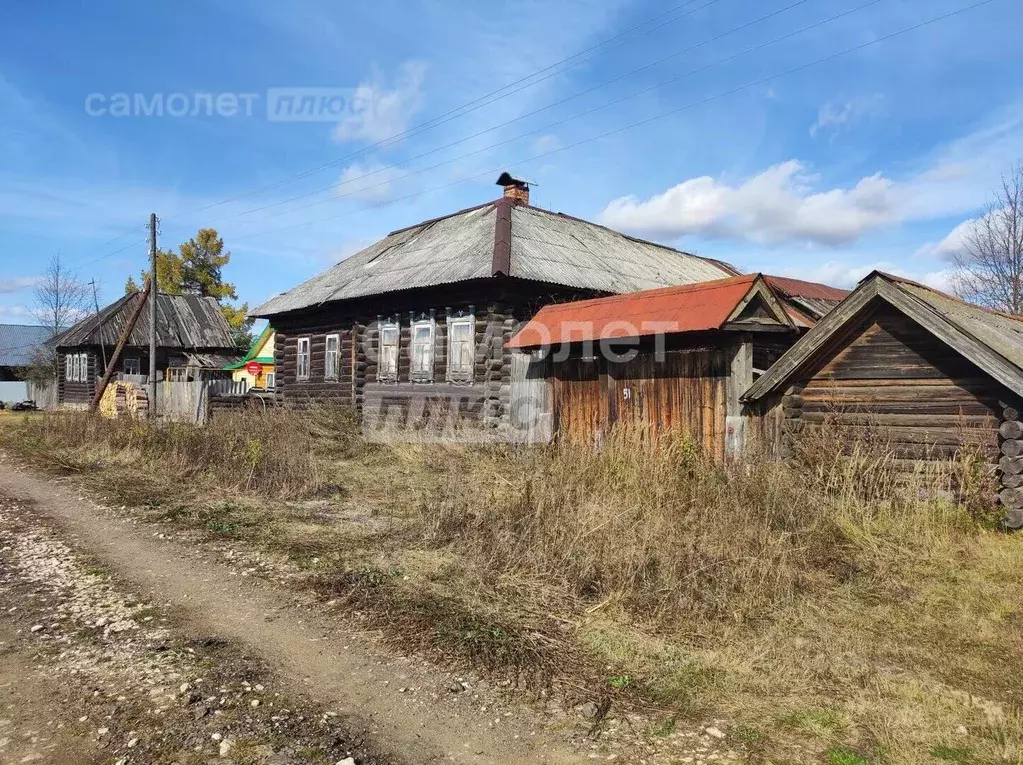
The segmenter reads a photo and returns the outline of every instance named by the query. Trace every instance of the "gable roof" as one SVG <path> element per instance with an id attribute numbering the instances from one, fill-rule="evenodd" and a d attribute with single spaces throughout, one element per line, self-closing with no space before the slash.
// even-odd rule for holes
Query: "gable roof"
<path id="1" fill-rule="evenodd" d="M 669 333 L 679 333 L 722 329 L 740 318 L 743 310 L 755 297 L 759 296 L 772 324 L 794 330 L 796 326 L 766 278 L 758 273 L 687 285 L 663 288 L 635 293 L 545 306 L 510 339 L 506 346 L 519 349 L 544 347 L 566 343 L 630 338 Z"/>
<path id="2" fill-rule="evenodd" d="M 818 283 L 791 278 L 769 275 L 765 275 L 765 279 L 774 290 L 781 295 L 804 316 L 813 320 L 806 326 L 811 326 L 829 312 L 849 294 L 848 290 L 838 288 Z"/>
<path id="3" fill-rule="evenodd" d="M 49 328 L 33 325 L 0 324 L 0 367 L 13 367 L 29 365 L 35 352 L 49 339 L 50 333 Z"/>
<path id="4" fill-rule="evenodd" d="M 273 328 L 268 324 L 262 331 L 258 337 L 254 340 L 246 354 L 239 360 L 224 366 L 224 370 L 233 370 L 241 368 L 251 361 L 256 360 L 262 363 L 266 363 L 270 364 L 274 363 L 274 358 L 260 355 L 270 337 L 274 334 Z"/>
<path id="5" fill-rule="evenodd" d="M 161 293 L 157 297 L 157 345 L 164 348 L 197 350 L 202 349 L 230 350 L 234 348 L 233 335 L 215 298 L 196 295 L 173 295 Z M 56 347 L 70 347 L 90 345 L 116 345 L 137 301 L 143 299 L 143 293 L 137 292 L 118 299 L 95 314 L 90 315 L 56 338 Z M 141 312 L 127 342 L 128 346 L 149 346 L 150 314 L 147 308 Z"/>
<path id="6" fill-rule="evenodd" d="M 858 319 L 879 300 L 897 309 L 1011 390 L 1023 395 L 1023 319 L 973 305 L 912 281 L 875 270 L 864 279 L 849 296 L 788 350 L 742 397 L 751 402 L 783 387 L 797 374 L 813 363 L 830 338 Z"/>
<path id="7" fill-rule="evenodd" d="M 618 293 L 718 279 L 738 273 L 731 266 L 617 232 L 600 225 L 527 205 L 510 198 L 502 199 L 399 230 L 314 277 L 253 309 L 252 315 L 266 317 L 331 302 L 416 288 L 501 276 L 534 280 L 572 287 Z"/>

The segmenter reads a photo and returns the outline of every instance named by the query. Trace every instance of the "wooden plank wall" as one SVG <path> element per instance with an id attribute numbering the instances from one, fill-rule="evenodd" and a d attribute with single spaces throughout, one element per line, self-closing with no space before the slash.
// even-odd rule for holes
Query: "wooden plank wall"
<path id="1" fill-rule="evenodd" d="M 824 354 L 827 361 L 788 390 L 782 401 L 789 451 L 797 438 L 806 439 L 826 427 L 836 429 L 844 451 L 850 451 L 856 442 L 868 443 L 902 460 L 936 460 L 950 457 L 966 444 L 973 445 L 994 461 L 998 453 L 998 427 L 1004 390 L 985 373 L 893 308 L 885 307 L 869 315 Z"/>
<path id="2" fill-rule="evenodd" d="M 627 361 L 615 362 L 598 357 L 590 359 L 575 357 L 552 362 L 551 401 L 554 430 L 559 436 L 589 442 L 600 442 L 611 428 L 641 428 L 653 438 L 669 429 L 686 431 L 701 444 L 708 455 L 718 461 L 724 460 L 726 448 L 726 417 L 730 366 L 735 353 L 734 346 L 668 351 L 660 361 L 654 353 L 642 353 Z"/>

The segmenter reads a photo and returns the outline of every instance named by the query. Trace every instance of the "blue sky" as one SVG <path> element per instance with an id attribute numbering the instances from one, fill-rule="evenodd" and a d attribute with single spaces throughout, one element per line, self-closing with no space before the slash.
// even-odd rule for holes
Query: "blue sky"
<path id="1" fill-rule="evenodd" d="M 1023 82 L 1007 59 L 1023 28 L 1023 5 L 1000 0 L 820 64 L 781 74 L 971 4 L 972 0 L 679 0 L 520 0 L 345 3 L 326 0 L 86 4 L 58 1 L 9 5 L 0 34 L 0 321 L 31 321 L 32 283 L 53 253 L 101 286 L 101 300 L 112 300 L 145 264 L 144 224 L 151 210 L 161 217 L 161 246 L 177 245 L 201 226 L 216 226 L 234 255 L 224 274 L 252 306 L 305 279 L 392 230 L 494 198 L 499 168 L 536 182 L 531 202 L 729 261 L 740 267 L 848 285 L 877 266 L 943 286 L 962 225 L 987 201 L 1001 173 L 1023 158 Z M 329 122 L 268 119 L 268 89 L 337 88 L 356 105 Z M 590 47 L 590 52 L 474 110 L 382 147 L 373 146 Z M 115 93 L 200 103 L 198 115 L 109 115 Z M 253 94 L 251 114 L 206 114 L 199 94 Z"/>

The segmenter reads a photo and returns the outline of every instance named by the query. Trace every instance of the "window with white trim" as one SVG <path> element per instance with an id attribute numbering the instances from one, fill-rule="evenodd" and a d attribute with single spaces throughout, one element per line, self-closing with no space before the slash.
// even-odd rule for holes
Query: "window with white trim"
<path id="1" fill-rule="evenodd" d="M 72 371 L 74 354 L 65 354 L 65 381 L 72 381 L 72 377 L 73 373 Z"/>
<path id="2" fill-rule="evenodd" d="M 72 355 L 72 362 L 71 381 L 75 382 L 79 382 L 80 368 L 80 354 L 77 353 Z"/>
<path id="3" fill-rule="evenodd" d="M 125 357 L 123 364 L 123 370 L 125 374 L 134 375 L 140 375 L 140 361 L 138 357 Z"/>
<path id="4" fill-rule="evenodd" d="M 474 316 L 471 312 L 463 316 L 449 316 L 447 320 L 448 353 L 447 370 L 447 380 L 457 382 L 471 382 L 473 378 L 475 349 L 475 323 Z"/>
<path id="5" fill-rule="evenodd" d="M 377 378 L 380 381 L 392 382 L 397 381 L 398 373 L 398 363 L 400 339 L 400 327 L 398 323 L 389 322 L 380 324 L 379 331 L 378 367 Z"/>
<path id="6" fill-rule="evenodd" d="M 325 364 L 324 377 L 328 380 L 335 380 L 339 378 L 340 358 L 340 338 L 338 334 L 330 334 L 325 337 Z"/>
<path id="7" fill-rule="evenodd" d="M 411 361 L 410 379 L 414 382 L 431 382 L 433 378 L 433 372 L 435 321 L 431 318 L 413 322 L 411 326 L 411 341 L 410 345 Z"/>
<path id="8" fill-rule="evenodd" d="M 310 362 L 310 339 L 307 337 L 297 339 L 297 359 L 296 363 L 297 377 L 300 381 L 309 379 Z"/>
<path id="9" fill-rule="evenodd" d="M 275 388 L 275 372 L 267 372 L 265 376 L 265 390 L 271 390 Z"/>

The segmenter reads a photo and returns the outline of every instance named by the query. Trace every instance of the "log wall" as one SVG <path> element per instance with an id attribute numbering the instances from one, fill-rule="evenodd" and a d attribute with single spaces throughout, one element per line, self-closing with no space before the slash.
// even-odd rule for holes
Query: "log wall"
<path id="1" fill-rule="evenodd" d="M 504 346 L 521 321 L 528 319 L 544 304 L 595 296 L 590 292 L 570 291 L 550 285 L 505 279 L 486 279 L 476 283 L 463 283 L 339 302 L 271 318 L 275 329 L 276 397 L 285 405 L 303 408 L 316 402 L 355 407 L 362 412 L 365 425 L 372 427 L 388 423 L 403 427 L 425 427 L 443 418 L 493 429 L 510 427 L 511 352 Z M 447 381 L 447 315 L 471 311 L 475 318 L 475 352 L 472 381 Z M 411 322 L 432 315 L 435 322 L 433 381 L 411 380 Z M 401 325 L 397 381 L 386 381 L 378 379 L 379 324 L 396 321 Z M 325 335 L 334 333 L 342 335 L 342 374 L 337 381 L 323 378 Z M 311 374 L 308 380 L 297 380 L 297 339 L 309 336 L 311 344 Z"/>
<path id="2" fill-rule="evenodd" d="M 1023 527 L 1023 435 L 1018 398 L 982 370 L 895 309 L 885 306 L 867 316 L 824 351 L 815 367 L 799 376 L 776 404 L 781 413 L 782 429 L 779 456 L 790 459 L 800 446 L 822 436 L 837 442 L 836 447 L 849 454 L 858 443 L 904 461 L 908 468 L 921 462 L 947 460 L 966 447 L 979 453 L 998 475 L 1000 503 L 1008 510 L 1007 522 Z"/>

